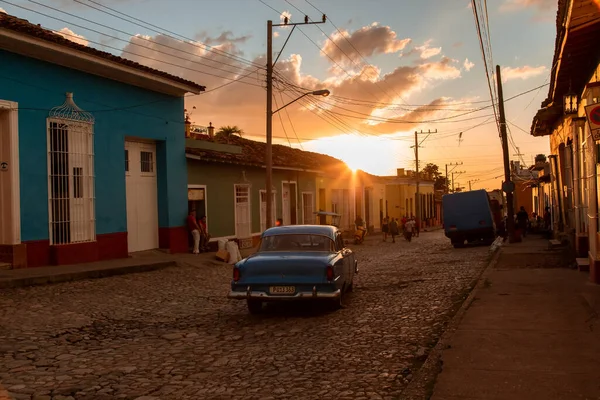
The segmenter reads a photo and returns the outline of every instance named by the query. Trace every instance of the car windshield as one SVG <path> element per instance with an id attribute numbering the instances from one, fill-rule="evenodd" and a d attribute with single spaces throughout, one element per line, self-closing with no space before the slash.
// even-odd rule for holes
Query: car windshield
<path id="1" fill-rule="evenodd" d="M 334 251 L 335 248 L 333 240 L 326 236 L 309 234 L 283 234 L 264 237 L 261 242 L 259 249 L 260 252 L 279 251 Z"/>

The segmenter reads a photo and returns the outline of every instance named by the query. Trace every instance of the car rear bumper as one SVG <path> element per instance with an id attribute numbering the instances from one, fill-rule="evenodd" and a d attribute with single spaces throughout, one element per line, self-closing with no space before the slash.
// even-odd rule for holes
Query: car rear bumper
<path id="1" fill-rule="evenodd" d="M 316 286 L 314 286 L 312 291 L 302 291 L 289 295 L 286 294 L 282 295 L 271 295 L 264 291 L 253 291 L 249 286 L 246 291 L 230 291 L 227 297 L 231 299 L 236 299 L 240 300 L 249 299 L 253 299 L 267 301 L 282 301 L 289 300 L 312 299 L 332 299 L 339 298 L 341 294 L 341 290 L 339 289 L 332 291 L 317 291 Z"/>

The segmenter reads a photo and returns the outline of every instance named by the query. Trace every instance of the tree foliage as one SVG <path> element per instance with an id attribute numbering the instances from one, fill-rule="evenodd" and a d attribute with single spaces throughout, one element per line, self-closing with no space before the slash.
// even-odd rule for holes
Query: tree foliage
<path id="1" fill-rule="evenodd" d="M 448 191 L 449 183 L 446 177 L 441 173 L 437 164 L 429 163 L 422 169 L 421 174 L 424 175 L 431 175 L 434 181 L 434 190 L 441 190 Z"/>
<path id="2" fill-rule="evenodd" d="M 243 133 L 243 130 L 236 126 L 224 126 L 220 127 L 216 134 L 217 135 L 225 137 L 229 137 L 233 135 L 237 135 L 241 137 Z"/>

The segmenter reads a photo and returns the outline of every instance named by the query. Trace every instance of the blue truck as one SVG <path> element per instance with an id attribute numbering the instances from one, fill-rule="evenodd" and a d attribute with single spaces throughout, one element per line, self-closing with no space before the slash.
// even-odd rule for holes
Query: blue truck
<path id="1" fill-rule="evenodd" d="M 475 191 L 461 192 L 444 195 L 442 199 L 444 226 L 445 236 L 451 240 L 452 245 L 456 248 L 464 246 L 465 241 L 469 243 L 482 242 L 486 244 L 490 244 L 495 240 L 497 233 L 489 197 L 485 190 L 473 190 Z"/>

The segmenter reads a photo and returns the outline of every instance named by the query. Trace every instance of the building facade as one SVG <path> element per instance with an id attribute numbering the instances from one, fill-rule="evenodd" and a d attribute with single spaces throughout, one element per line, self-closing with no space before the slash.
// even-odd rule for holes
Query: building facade
<path id="1" fill-rule="evenodd" d="M 543 103 L 533 120 L 531 131 L 532 136 L 549 136 L 551 153 L 548 159 L 550 173 L 544 183 L 544 196 L 549 195 L 555 236 L 570 238 L 578 257 L 589 259 L 591 282 L 600 283 L 600 226 L 598 222 L 598 179 L 600 170 L 598 146 L 600 132 L 592 130 L 586 111 L 587 106 L 600 103 L 600 48 L 597 44 L 600 39 L 600 11 L 593 0 L 559 0 L 556 43 L 548 97 Z"/>
<path id="2" fill-rule="evenodd" d="M 187 236 L 185 228 L 187 175 L 186 171 L 183 114 L 185 93 L 205 90 L 200 85 L 73 42 L 24 20 L 0 13 L 0 161 L 3 167 L 0 176 L 2 226 L 0 230 L 1 259 L 16 267 L 70 264 L 125 257 L 132 252 L 162 247 L 174 251 L 184 251 L 181 245 Z"/>

